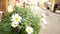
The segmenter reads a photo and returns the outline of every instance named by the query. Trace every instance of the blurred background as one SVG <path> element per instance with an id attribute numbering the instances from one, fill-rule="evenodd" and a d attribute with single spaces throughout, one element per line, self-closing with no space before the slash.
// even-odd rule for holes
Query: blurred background
<path id="1" fill-rule="evenodd" d="M 60 0 L 0 0 L 0 22 L 2 17 L 3 16 L 7 13 L 5 12 L 12 12 L 13 8 L 15 5 L 19 7 L 24 7 L 32 9 L 31 10 L 32 13 L 33 11 L 33 13 L 38 15 L 42 17 L 43 15 L 43 17 L 40 24 L 41 24 L 42 27 L 40 33 L 38 34 L 60 34 Z"/>

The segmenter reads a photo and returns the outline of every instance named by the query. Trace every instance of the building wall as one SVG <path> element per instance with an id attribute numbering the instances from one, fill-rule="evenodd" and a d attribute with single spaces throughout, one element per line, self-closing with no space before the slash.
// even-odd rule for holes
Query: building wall
<path id="1" fill-rule="evenodd" d="M 60 4 L 60 0 L 54 0 L 59 4 Z"/>
<path id="2" fill-rule="evenodd" d="M 50 6 L 50 10 L 53 11 L 54 10 L 55 0 L 50 0 L 51 4 Z"/>

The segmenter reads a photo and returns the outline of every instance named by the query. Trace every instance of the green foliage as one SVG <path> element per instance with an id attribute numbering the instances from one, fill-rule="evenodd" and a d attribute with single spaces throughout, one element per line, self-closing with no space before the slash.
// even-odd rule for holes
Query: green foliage
<path id="1" fill-rule="evenodd" d="M 31 34 L 38 34 L 40 30 L 40 28 L 41 28 L 39 24 L 40 18 L 39 16 L 35 15 L 32 13 L 31 13 L 30 9 L 26 8 L 20 8 L 15 6 L 13 11 L 14 12 L 8 13 L 3 17 L 1 22 L 0 23 L 0 34 L 27 34 L 27 32 L 25 30 L 26 26 L 31 26 L 34 30 L 35 31 Z M 12 14 L 16 14 L 14 13 L 18 13 L 22 18 L 21 22 L 18 27 L 14 28 L 11 26 L 11 18 Z"/>

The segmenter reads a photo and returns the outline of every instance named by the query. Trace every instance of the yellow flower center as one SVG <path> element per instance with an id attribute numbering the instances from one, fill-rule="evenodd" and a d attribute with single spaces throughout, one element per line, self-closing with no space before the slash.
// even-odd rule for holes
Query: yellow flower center
<path id="1" fill-rule="evenodd" d="M 15 26 L 16 26 L 15 22 L 14 25 Z"/>
<path id="2" fill-rule="evenodd" d="M 28 33 L 29 32 L 32 30 L 28 29 Z"/>
<path id="3" fill-rule="evenodd" d="M 18 18 L 16 16 L 15 20 L 18 21 Z"/>

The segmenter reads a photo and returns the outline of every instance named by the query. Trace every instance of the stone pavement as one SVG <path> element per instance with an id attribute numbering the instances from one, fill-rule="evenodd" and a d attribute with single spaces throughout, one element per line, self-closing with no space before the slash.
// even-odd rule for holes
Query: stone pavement
<path id="1" fill-rule="evenodd" d="M 45 15 L 46 16 L 45 21 L 46 19 L 46 24 L 43 23 L 44 27 L 42 27 L 40 33 L 38 34 L 60 34 L 60 14 L 56 14 L 56 13 L 49 12 L 49 16 Z M 40 8 L 38 11 L 36 7 L 35 11 L 32 12 L 39 15 L 41 15 L 42 12 L 46 12 L 47 11 Z M 35 8 L 35 7 L 34 6 L 34 8 Z"/>
<path id="2" fill-rule="evenodd" d="M 58 14 L 54 14 L 56 13 L 49 12 L 49 16 L 46 16 L 47 23 L 46 23 L 44 28 L 41 28 L 41 30 L 39 34 L 60 34 L 60 15 Z"/>

